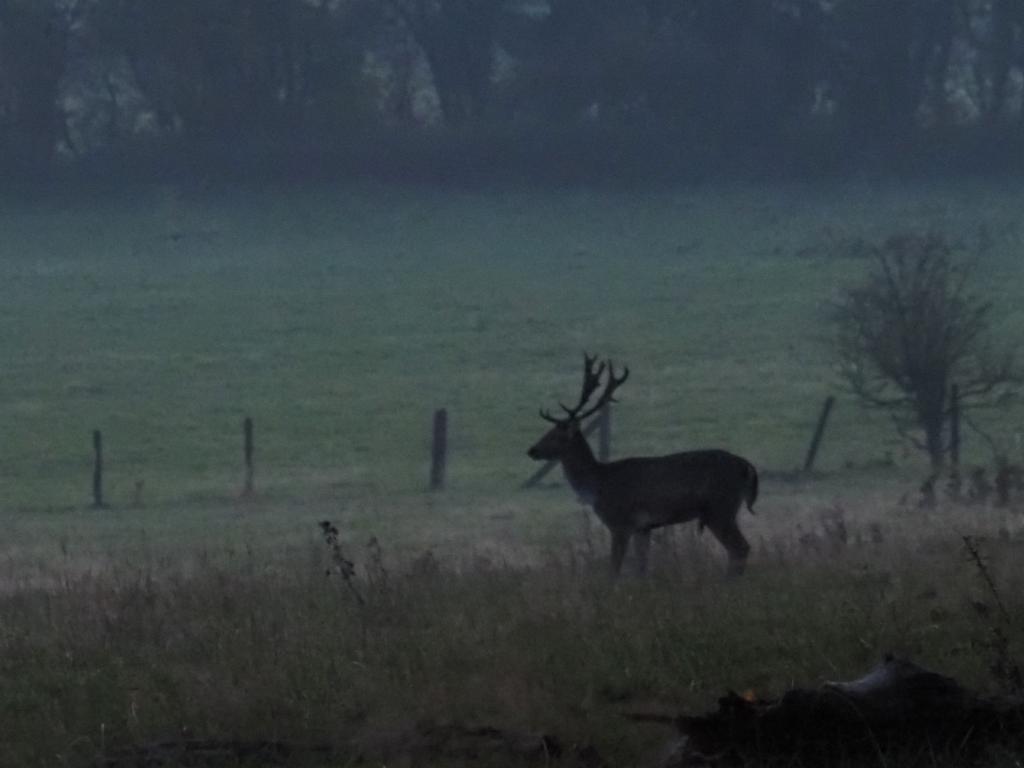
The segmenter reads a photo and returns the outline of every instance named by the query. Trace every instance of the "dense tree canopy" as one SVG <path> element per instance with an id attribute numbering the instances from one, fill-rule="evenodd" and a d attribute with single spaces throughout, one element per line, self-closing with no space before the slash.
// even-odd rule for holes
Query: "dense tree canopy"
<path id="1" fill-rule="evenodd" d="M 7 171 L 35 172 L 114 157 L 148 168 L 200 158 L 208 168 L 276 164 L 280 169 L 310 167 L 401 173 L 444 173 L 474 165 L 482 172 L 543 170 L 557 164 L 564 173 L 689 171 L 738 166 L 792 172 L 832 170 L 862 163 L 942 157 L 975 164 L 1015 155 L 1024 133 L 1024 3 L 1015 0 L 528 0 L 0 0 L 0 161 Z"/>

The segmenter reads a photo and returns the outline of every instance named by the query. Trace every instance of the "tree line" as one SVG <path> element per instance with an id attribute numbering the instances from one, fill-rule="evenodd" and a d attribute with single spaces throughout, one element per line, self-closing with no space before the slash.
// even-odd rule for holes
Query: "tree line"
<path id="1" fill-rule="evenodd" d="M 572 176 L 590 173 L 700 173 L 731 166 L 805 173 L 916 160 L 1005 165 L 1024 146 L 1024 0 L 419 0 L 0 0 L 0 162 L 5 172 L 33 175 L 58 167 L 179 167 L 350 170 L 402 175 L 516 171 Z"/>

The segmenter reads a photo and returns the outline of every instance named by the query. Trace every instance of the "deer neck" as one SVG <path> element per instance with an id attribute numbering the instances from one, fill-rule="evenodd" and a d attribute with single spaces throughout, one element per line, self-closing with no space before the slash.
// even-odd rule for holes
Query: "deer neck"
<path id="1" fill-rule="evenodd" d="M 567 450 L 561 457 L 562 466 L 567 479 L 581 501 L 587 504 L 593 504 L 596 497 L 600 465 L 585 438 L 581 433 L 577 433 L 573 438 Z"/>

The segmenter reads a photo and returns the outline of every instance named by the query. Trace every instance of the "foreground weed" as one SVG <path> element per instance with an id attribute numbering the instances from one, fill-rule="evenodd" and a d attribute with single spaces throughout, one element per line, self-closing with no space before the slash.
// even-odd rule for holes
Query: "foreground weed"
<path id="1" fill-rule="evenodd" d="M 360 606 L 366 606 L 366 600 L 356 583 L 356 574 L 354 562 L 347 558 L 342 549 L 339 538 L 339 532 L 336 526 L 330 521 L 322 521 L 319 525 L 326 543 L 330 551 L 332 566 L 326 571 L 327 576 L 336 575 L 340 576 Z"/>
<path id="2" fill-rule="evenodd" d="M 1019 666 L 1012 656 L 1009 647 L 1010 643 L 1007 629 L 1011 624 L 1010 616 L 997 586 L 975 540 L 970 536 L 963 536 L 963 542 L 970 561 L 975 567 L 987 592 L 996 608 L 996 616 L 985 603 L 975 602 L 974 607 L 979 617 L 986 622 L 991 636 L 989 647 L 994 656 L 990 669 L 994 678 L 1012 693 L 1024 692 L 1024 676 Z"/>

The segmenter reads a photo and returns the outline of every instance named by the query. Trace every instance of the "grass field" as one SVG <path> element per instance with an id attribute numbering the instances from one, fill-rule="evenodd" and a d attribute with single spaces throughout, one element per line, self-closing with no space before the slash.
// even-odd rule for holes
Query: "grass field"
<path id="1" fill-rule="evenodd" d="M 576 547 L 549 550 L 528 566 L 498 557 L 419 558 L 394 567 L 360 544 L 346 542 L 345 555 L 357 562 L 359 603 L 339 576 L 324 577 L 331 563 L 326 546 L 278 546 L 272 557 L 244 547 L 201 550 L 185 561 L 142 548 L 89 574 L 60 559 L 48 564 L 53 584 L 13 581 L 0 601 L 0 765 L 130 766 L 123 749 L 160 742 L 205 739 L 337 745 L 341 756 L 327 762 L 295 760 L 294 765 L 509 765 L 510 757 L 485 752 L 475 761 L 437 749 L 413 752 L 419 722 L 455 722 L 554 735 L 567 749 L 566 766 L 580 747 L 596 752 L 609 765 L 654 765 L 671 731 L 624 720 L 626 712 L 703 712 L 729 688 L 775 697 L 790 686 L 857 677 L 889 651 L 910 657 L 984 691 L 999 691 L 1006 683 L 988 672 L 1000 655 L 991 647 L 993 622 L 1011 639 L 1010 658 L 1022 658 L 1021 520 L 1018 513 L 944 508 L 931 513 L 892 509 L 879 538 L 858 521 L 874 512 L 871 505 L 848 509 L 849 536 L 845 544 L 833 534 L 798 543 L 788 532 L 759 539 L 750 573 L 739 581 L 723 581 L 721 560 L 689 528 L 657 541 L 652 578 L 608 584 L 602 540 L 579 535 Z M 1005 622 L 955 537 L 958 532 L 976 533 L 1011 618 Z M 876 765 L 966 765 L 956 747 L 946 752 Z M 1020 756 L 994 753 L 983 765 L 1014 767 Z M 164 765 L 239 765 L 231 757 L 199 763 L 169 761 Z"/>
<path id="2" fill-rule="evenodd" d="M 137 478 L 145 479 L 147 500 L 158 503 L 207 494 L 232 495 L 240 482 L 240 418 L 249 413 L 257 419 L 261 487 L 273 493 L 336 485 L 391 494 L 420 491 L 424 482 L 430 412 L 441 405 L 453 411 L 453 486 L 490 493 L 513 486 L 529 469 L 522 451 L 542 426 L 535 409 L 575 394 L 582 347 L 629 363 L 635 375 L 624 393 L 616 445 L 621 453 L 717 443 L 734 446 L 762 466 L 789 468 L 800 461 L 821 398 L 837 389 L 828 354 L 826 308 L 837 287 L 863 272 L 863 260 L 846 257 L 843 240 L 934 226 L 965 242 L 978 260 L 978 288 L 994 298 L 1009 331 L 1023 330 L 1020 210 L 1024 191 L 967 185 L 942 189 L 758 187 L 630 193 L 583 191 L 466 193 L 374 187 L 263 192 L 158 188 L 92 198 L 6 199 L 0 214 L 0 306 L 4 329 L 0 395 L 5 509 L 65 509 L 88 499 L 91 429 L 103 428 L 108 440 L 112 502 L 124 505 Z M 884 424 L 843 401 L 821 462 L 825 469 L 902 453 Z"/>
<path id="3" fill-rule="evenodd" d="M 958 543 L 958 532 L 986 536 L 999 583 L 1020 609 L 1019 518 L 1012 512 L 973 508 L 921 513 L 912 502 L 926 465 L 894 436 L 887 421 L 839 394 L 829 355 L 827 309 L 836 289 L 867 268 L 850 242 L 932 227 L 963 243 L 977 263 L 977 290 L 995 300 L 1000 333 L 1024 338 L 1023 188 L 976 183 L 930 187 L 860 183 L 837 186 L 746 186 L 632 192 L 597 190 L 463 192 L 370 186 L 265 191 L 163 187 L 87 196 L 79 192 L 4 196 L 0 209 L 0 512 L 6 527 L 0 550 L 0 714 L 16 727 L 0 745 L 0 764 L 79 764 L 118 746 L 188 733 L 245 737 L 269 732 L 299 740 L 382 730 L 428 714 L 555 730 L 627 763 L 665 734 L 626 732 L 608 698 L 705 709 L 728 686 L 770 690 L 859 673 L 887 650 L 903 651 L 988 687 L 985 628 L 964 604 L 978 589 Z M 615 416 L 615 456 L 719 445 L 744 454 L 764 470 L 799 466 L 823 397 L 840 396 L 813 481 L 764 483 L 758 516 L 742 520 L 756 547 L 750 579 L 721 584 L 719 553 L 690 531 L 662 543 L 657 577 L 610 592 L 600 573 L 606 543 L 564 489 L 517 490 L 533 467 L 524 452 L 544 428 L 535 411 L 577 394 L 581 349 L 609 355 L 633 369 Z M 395 581 L 387 591 L 366 582 L 372 612 L 358 609 L 342 587 L 323 579 L 326 556 L 314 523 L 333 518 L 360 569 L 372 561 L 363 545 L 376 535 Z M 452 413 L 449 491 L 425 493 L 431 412 L 442 405 Z M 93 428 L 105 431 L 110 510 L 88 509 Z M 241 419 L 257 420 L 257 497 L 241 502 Z M 1021 414 L 1016 410 L 980 417 L 1003 445 L 1013 449 Z M 842 515 L 851 536 L 838 550 L 822 522 Z M 968 459 L 988 460 L 985 444 L 968 434 Z M 145 481 L 141 507 L 131 503 L 136 480 Z M 440 567 L 417 557 L 435 551 Z"/>

